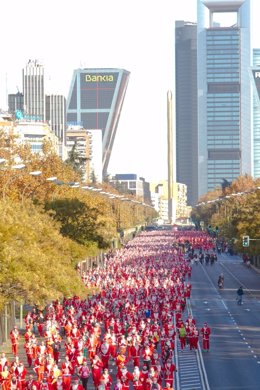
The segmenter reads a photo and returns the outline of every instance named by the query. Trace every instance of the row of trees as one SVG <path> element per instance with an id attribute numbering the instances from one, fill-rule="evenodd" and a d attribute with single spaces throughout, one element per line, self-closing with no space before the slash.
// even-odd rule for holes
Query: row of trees
<path id="1" fill-rule="evenodd" d="M 86 296 L 86 290 L 76 270 L 78 263 L 89 256 L 95 256 L 102 249 L 108 249 L 111 245 L 111 241 L 118 237 L 118 229 L 125 229 L 150 222 L 156 215 L 153 209 L 137 202 L 123 201 L 118 197 L 111 197 L 92 191 L 85 191 L 76 184 L 81 181 L 80 173 L 74 170 L 70 164 L 66 164 L 54 153 L 50 144 L 45 143 L 41 154 L 32 154 L 29 146 L 17 144 L 17 139 L 2 132 L 0 136 L 0 218 L 0 309 L 8 302 L 12 300 L 43 305 L 51 299 L 55 299 L 76 294 L 80 296 Z M 116 192 L 106 183 L 103 191 Z"/>
<path id="2" fill-rule="evenodd" d="M 211 227 L 211 230 L 215 231 L 216 235 L 220 236 L 233 243 L 236 250 L 241 253 L 246 252 L 251 255 L 260 255 L 260 249 L 260 179 L 254 180 L 251 176 L 245 175 L 239 177 L 230 184 L 207 194 L 201 198 L 197 206 L 193 208 L 192 214 L 192 218 L 197 226 Z M 242 247 L 242 237 L 246 235 L 252 239 L 248 248 Z"/>

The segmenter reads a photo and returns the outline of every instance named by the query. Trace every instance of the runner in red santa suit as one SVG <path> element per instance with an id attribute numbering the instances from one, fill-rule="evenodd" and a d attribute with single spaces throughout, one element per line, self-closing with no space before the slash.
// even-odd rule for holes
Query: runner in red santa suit
<path id="1" fill-rule="evenodd" d="M 74 370 L 76 366 L 78 369 L 79 371 L 79 369 L 83 364 L 86 360 L 86 358 L 83 354 L 83 351 L 80 351 L 76 357 L 74 364 Z"/>
<path id="2" fill-rule="evenodd" d="M 14 326 L 10 333 L 10 337 L 12 348 L 13 355 L 17 356 L 18 354 L 18 348 L 20 336 L 20 334 L 17 326 Z"/>
<path id="3" fill-rule="evenodd" d="M 105 386 L 105 390 L 110 390 L 112 383 L 112 378 L 108 371 L 108 368 L 105 368 L 103 373 L 101 377 L 101 381 L 103 382 Z"/>
<path id="4" fill-rule="evenodd" d="M 61 375 L 60 377 L 58 377 L 56 381 L 52 384 L 52 390 L 63 390 L 65 389 Z"/>
<path id="5" fill-rule="evenodd" d="M 94 357 L 96 354 L 98 342 L 97 338 L 94 333 L 92 333 L 89 338 L 88 343 L 88 348 L 89 358 L 91 362 L 94 358 Z"/>
<path id="6" fill-rule="evenodd" d="M 25 342 L 24 348 L 26 353 L 28 366 L 31 367 L 32 365 L 34 353 L 34 350 L 32 345 L 30 341 L 29 340 L 26 344 Z"/>
<path id="7" fill-rule="evenodd" d="M 32 390 L 33 385 L 36 385 L 34 386 L 38 387 L 38 382 L 32 377 L 34 376 L 30 374 L 29 377 L 25 383 L 25 390 Z M 60 390 L 62 390 L 61 388 Z"/>
<path id="8" fill-rule="evenodd" d="M 203 350 L 205 351 L 209 351 L 209 347 L 210 345 L 209 340 L 211 332 L 211 330 L 207 323 L 204 323 L 204 325 L 202 329 L 201 327 L 201 331 L 203 342 Z"/>
<path id="9" fill-rule="evenodd" d="M 165 383 L 169 383 L 171 388 L 172 386 L 173 388 L 174 378 L 174 374 L 177 370 L 175 364 L 173 362 L 169 361 L 168 361 L 165 365 L 162 370 L 163 371 L 163 375 Z"/>
<path id="10" fill-rule="evenodd" d="M 98 355 L 95 355 L 93 360 L 92 363 L 92 376 L 95 389 L 97 389 L 100 383 L 100 379 L 102 375 L 103 365 L 102 361 Z"/>
<path id="11" fill-rule="evenodd" d="M 28 327 L 24 335 L 25 342 L 27 342 L 31 340 L 33 333 L 31 327 Z"/>
<path id="12" fill-rule="evenodd" d="M 142 386 L 142 390 L 149 390 L 150 385 L 149 380 L 149 376 L 148 378 L 149 373 L 148 369 L 146 365 L 144 365 L 141 372 L 140 373 L 140 379 Z"/>
<path id="13" fill-rule="evenodd" d="M 38 349 L 38 341 L 35 335 L 33 335 L 32 339 L 31 337 L 31 342 L 30 342 L 32 346 L 33 350 L 33 354 L 32 359 L 35 360 L 37 359 L 38 353 L 39 352 Z"/>
<path id="14" fill-rule="evenodd" d="M 144 364 L 147 366 L 148 369 L 148 371 L 151 365 L 151 358 L 153 354 L 153 349 L 148 345 L 146 345 L 144 350 L 142 354 Z"/>
<path id="15" fill-rule="evenodd" d="M 13 376 L 12 374 L 11 379 L 9 386 L 9 389 L 12 390 L 20 390 L 19 383 L 16 376 L 14 374 Z"/>
<path id="16" fill-rule="evenodd" d="M 17 368 L 17 376 L 19 387 L 20 390 L 24 389 L 25 385 L 25 383 L 27 371 L 23 363 L 24 362 L 20 362 Z"/>
<path id="17" fill-rule="evenodd" d="M 65 357 L 65 359 L 66 361 L 62 363 L 62 378 L 64 389 L 64 390 L 68 390 L 70 389 L 71 381 L 73 370 L 73 365 L 69 362 L 68 357 Z"/>
<path id="18" fill-rule="evenodd" d="M 38 382 L 42 382 L 41 381 L 43 378 L 45 370 L 46 360 L 43 354 L 43 356 L 39 355 L 34 362 L 34 364 L 33 371 L 37 374 Z"/>
<path id="19" fill-rule="evenodd" d="M 190 313 L 189 315 L 186 321 L 185 321 L 188 326 L 195 325 L 196 325 L 196 321 Z"/>
<path id="20" fill-rule="evenodd" d="M 111 356 L 115 359 L 117 354 L 117 341 L 116 336 L 114 331 L 111 332 L 110 341 L 110 352 Z"/>
<path id="21" fill-rule="evenodd" d="M 143 388 L 140 378 L 140 370 L 138 366 L 135 366 L 133 372 L 133 377 L 132 382 L 133 380 L 133 386 L 134 390 L 143 390 Z"/>
<path id="22" fill-rule="evenodd" d="M 70 390 L 84 390 L 82 385 L 80 384 L 79 379 L 80 378 L 74 378 L 72 381 L 70 388 Z"/>
<path id="23" fill-rule="evenodd" d="M 103 369 L 108 368 L 109 359 L 110 355 L 110 346 L 108 342 L 108 340 L 104 339 L 101 345 L 100 349 L 102 362 L 103 362 Z"/>
<path id="24" fill-rule="evenodd" d="M 8 366 L 4 366 L 3 370 L 1 370 L 0 375 L 0 382 L 1 390 L 10 390 L 11 374 L 9 370 L 8 371 Z"/>
<path id="25" fill-rule="evenodd" d="M 9 366 L 9 362 L 6 356 L 6 353 L 4 352 L 1 353 L 0 364 L 0 372 L 2 372 L 3 371 L 5 366 L 9 367 L 7 366 Z"/>
<path id="26" fill-rule="evenodd" d="M 73 342 L 76 343 L 81 336 L 81 334 L 78 328 L 76 323 L 75 322 L 72 326 L 72 327 L 71 331 L 70 336 Z"/>
<path id="27" fill-rule="evenodd" d="M 156 370 L 155 371 L 154 367 L 151 366 L 149 370 L 148 377 L 150 385 L 155 377 L 158 381 L 158 374 Z"/>
<path id="28" fill-rule="evenodd" d="M 122 384 L 122 390 L 129 390 L 130 384 L 133 380 L 133 374 L 131 374 L 128 370 L 126 366 L 124 366 L 117 374 L 117 378 L 120 379 L 120 380 Z"/>
<path id="29" fill-rule="evenodd" d="M 137 338 L 133 338 L 133 339 L 129 346 L 129 357 L 133 359 L 133 363 L 135 367 L 139 367 L 140 365 L 140 350 L 141 350 L 139 342 L 135 339 Z"/>

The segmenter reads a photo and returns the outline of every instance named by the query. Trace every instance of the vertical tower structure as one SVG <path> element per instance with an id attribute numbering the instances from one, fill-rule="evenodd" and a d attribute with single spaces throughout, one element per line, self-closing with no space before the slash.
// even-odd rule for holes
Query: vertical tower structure
<path id="1" fill-rule="evenodd" d="M 45 100 L 44 77 L 44 68 L 42 64 L 37 60 L 29 60 L 26 66 L 23 70 L 23 84 L 24 106 L 24 114 L 28 116 L 32 117 L 33 120 L 41 121 L 45 121 Z"/>
<path id="2" fill-rule="evenodd" d="M 197 112 L 197 24 L 192 22 L 176 21 L 175 24 L 175 93 L 176 99 L 175 103 L 176 111 L 176 168 L 177 182 L 186 184 L 187 188 L 187 201 L 189 205 L 196 205 L 198 198 L 198 135 Z"/>
<path id="3" fill-rule="evenodd" d="M 260 49 L 256 47 L 253 51 L 253 66 L 251 70 L 251 79 L 254 93 L 253 98 L 253 113 L 252 117 L 253 125 L 253 159 L 252 157 L 253 165 L 253 178 L 260 178 Z"/>
<path id="4" fill-rule="evenodd" d="M 173 133 L 172 105 L 172 92 L 168 90 L 167 95 L 167 147 L 168 151 L 167 155 L 168 163 L 168 222 L 171 224 L 176 221 L 176 209 L 174 201 L 173 187 L 173 183 L 176 182 L 176 159 L 174 159 L 175 153 L 174 156 L 172 151 L 176 149 L 174 140 L 175 140 Z"/>
<path id="5" fill-rule="evenodd" d="M 198 103 L 198 195 L 200 196 L 220 186 L 223 179 L 232 182 L 238 175 L 251 174 L 251 98 L 249 70 L 251 53 L 250 44 L 250 0 L 198 0 L 197 27 L 197 40 L 198 50 L 197 59 Z M 235 23 L 230 24 L 228 17 L 223 25 L 216 23 L 219 17 L 226 17 L 235 16 Z"/>
<path id="6" fill-rule="evenodd" d="M 53 95 L 46 95 L 46 119 L 49 123 L 50 126 L 55 134 L 63 145 L 65 142 L 66 116 L 66 100 L 64 96 L 62 95 L 57 95 L 51 94 Z"/>

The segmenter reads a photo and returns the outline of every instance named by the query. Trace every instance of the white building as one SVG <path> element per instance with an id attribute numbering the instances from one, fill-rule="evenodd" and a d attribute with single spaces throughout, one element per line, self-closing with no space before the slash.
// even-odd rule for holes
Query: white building
<path id="1" fill-rule="evenodd" d="M 54 134 L 49 126 L 44 122 L 20 120 L 16 122 L 13 129 L 14 135 L 18 135 L 17 142 L 21 144 L 27 143 L 30 145 L 32 153 L 40 153 L 42 150 L 43 144 L 45 141 L 49 141 L 57 154 L 59 154 L 59 142 L 58 137 Z"/>
<path id="2" fill-rule="evenodd" d="M 82 126 L 78 125 L 70 125 L 66 132 L 66 145 L 68 153 L 69 154 L 75 146 L 75 151 L 77 155 L 79 164 L 81 164 L 81 169 L 83 173 L 82 179 L 87 182 L 102 182 L 102 130 L 85 130 Z"/>
<path id="3" fill-rule="evenodd" d="M 103 151 L 102 146 L 102 130 L 96 129 L 94 130 L 88 130 L 91 135 L 91 149 L 92 151 L 90 163 L 91 169 L 91 175 L 96 178 L 95 179 L 97 182 L 102 183 L 102 169 L 103 171 L 102 155 Z"/>

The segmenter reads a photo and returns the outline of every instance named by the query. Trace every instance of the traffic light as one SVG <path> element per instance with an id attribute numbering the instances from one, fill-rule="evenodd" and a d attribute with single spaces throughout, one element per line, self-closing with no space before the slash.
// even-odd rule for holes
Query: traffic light
<path id="1" fill-rule="evenodd" d="M 243 236 L 242 241 L 243 248 L 244 247 L 249 247 L 250 237 L 248 236 Z"/>

